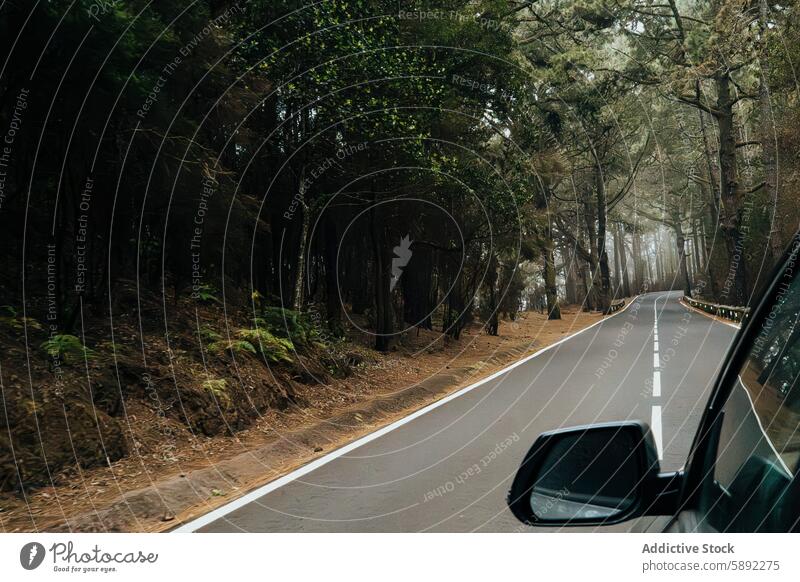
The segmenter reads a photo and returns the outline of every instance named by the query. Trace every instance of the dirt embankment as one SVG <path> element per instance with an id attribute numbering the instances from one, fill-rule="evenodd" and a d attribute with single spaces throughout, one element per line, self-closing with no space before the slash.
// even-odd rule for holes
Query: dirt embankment
<path id="1" fill-rule="evenodd" d="M 0 460 L 6 480 L 13 468 L 26 487 L 0 493 L 0 525 L 3 531 L 81 530 L 102 531 L 158 531 L 216 507 L 341 445 L 405 415 L 601 319 L 602 315 L 565 308 L 560 321 L 548 321 L 541 313 L 525 312 L 514 322 L 502 321 L 499 337 L 486 336 L 478 325 L 470 326 L 457 342 L 425 329 L 405 335 L 395 352 L 380 354 L 351 341 L 334 344 L 310 343 L 284 361 L 265 362 L 263 351 L 209 349 L 209 344 L 230 341 L 215 325 L 224 320 L 217 306 L 173 308 L 168 318 L 189 323 L 171 328 L 169 348 L 157 331 L 139 333 L 131 319 L 114 321 L 117 342 L 125 341 L 126 348 L 115 347 L 111 360 L 103 360 L 99 341 L 89 356 L 62 363 L 60 371 L 54 372 L 52 358 L 33 357 L 29 384 L 25 366 L 26 350 L 12 331 L 0 334 L 4 357 L 2 374 L 6 419 L 0 420 Z M 28 357 L 39 343 L 29 341 Z"/>

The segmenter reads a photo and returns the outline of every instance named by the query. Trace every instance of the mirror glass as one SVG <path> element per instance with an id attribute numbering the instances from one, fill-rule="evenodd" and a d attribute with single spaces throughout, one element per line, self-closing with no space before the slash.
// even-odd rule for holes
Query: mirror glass
<path id="1" fill-rule="evenodd" d="M 594 428 L 584 431 L 555 435 L 551 438 L 550 445 L 534 477 L 530 497 L 530 505 L 533 513 L 539 521 L 558 521 L 574 519 L 604 520 L 626 513 L 636 501 L 641 475 L 636 450 L 637 438 L 641 438 L 637 431 L 618 427 Z"/>

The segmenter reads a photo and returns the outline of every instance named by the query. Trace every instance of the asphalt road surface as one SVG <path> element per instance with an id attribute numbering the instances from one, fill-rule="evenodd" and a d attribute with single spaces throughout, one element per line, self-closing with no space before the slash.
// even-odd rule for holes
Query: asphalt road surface
<path id="1" fill-rule="evenodd" d="M 687 309 L 679 303 L 681 292 L 644 294 L 621 312 L 428 411 L 337 452 L 186 525 L 178 531 L 241 532 L 322 531 L 326 532 L 409 531 L 529 531 L 508 512 L 505 499 L 510 483 L 526 451 L 541 432 L 591 422 L 637 419 L 650 423 L 662 454 L 662 469 L 675 471 L 683 464 L 717 371 L 736 331 L 732 326 Z M 612 527 L 619 531 L 655 528 L 652 518 Z"/>

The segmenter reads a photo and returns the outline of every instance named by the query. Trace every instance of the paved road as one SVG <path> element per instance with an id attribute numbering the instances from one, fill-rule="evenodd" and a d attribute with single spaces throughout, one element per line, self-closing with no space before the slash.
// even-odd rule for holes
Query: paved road
<path id="1" fill-rule="evenodd" d="M 319 462 L 316 468 L 236 509 L 229 505 L 186 527 L 200 531 L 335 531 L 519 531 L 533 528 L 521 527 L 506 508 L 505 497 L 514 473 L 530 445 L 542 431 L 591 422 L 639 418 L 660 427 L 664 470 L 681 468 L 715 375 L 736 330 L 683 307 L 678 301 L 680 293 L 649 293 L 634 301 L 627 309 L 460 396 L 332 460 Z M 615 530 L 645 529 L 651 521 L 615 526 Z"/>

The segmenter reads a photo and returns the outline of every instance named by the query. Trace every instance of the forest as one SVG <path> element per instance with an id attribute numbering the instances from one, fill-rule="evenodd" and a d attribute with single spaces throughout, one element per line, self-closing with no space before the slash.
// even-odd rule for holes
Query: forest
<path id="1" fill-rule="evenodd" d="M 134 399 L 161 423 L 210 435 L 239 430 L 267 408 L 298 405 L 291 382 L 314 384 L 356 366 L 372 352 L 388 353 L 422 329 L 454 343 L 471 324 L 496 337 L 524 311 L 539 310 L 556 321 L 565 305 L 608 314 L 624 299 L 652 290 L 681 289 L 686 296 L 728 306 L 747 306 L 799 226 L 800 113 L 794 64 L 800 56 L 800 25 L 794 0 L 332 0 L 300 2 L 293 0 L 55 0 L 44 2 L 0 2 L 0 245 L 0 336 L 4 414 L 0 416 L 0 490 L 19 492 L 55 480 L 51 472 L 114 462 L 139 447 L 127 434 Z M 245 378 L 261 373 L 268 390 Z M 68 430 L 82 446 L 62 442 Z"/>

